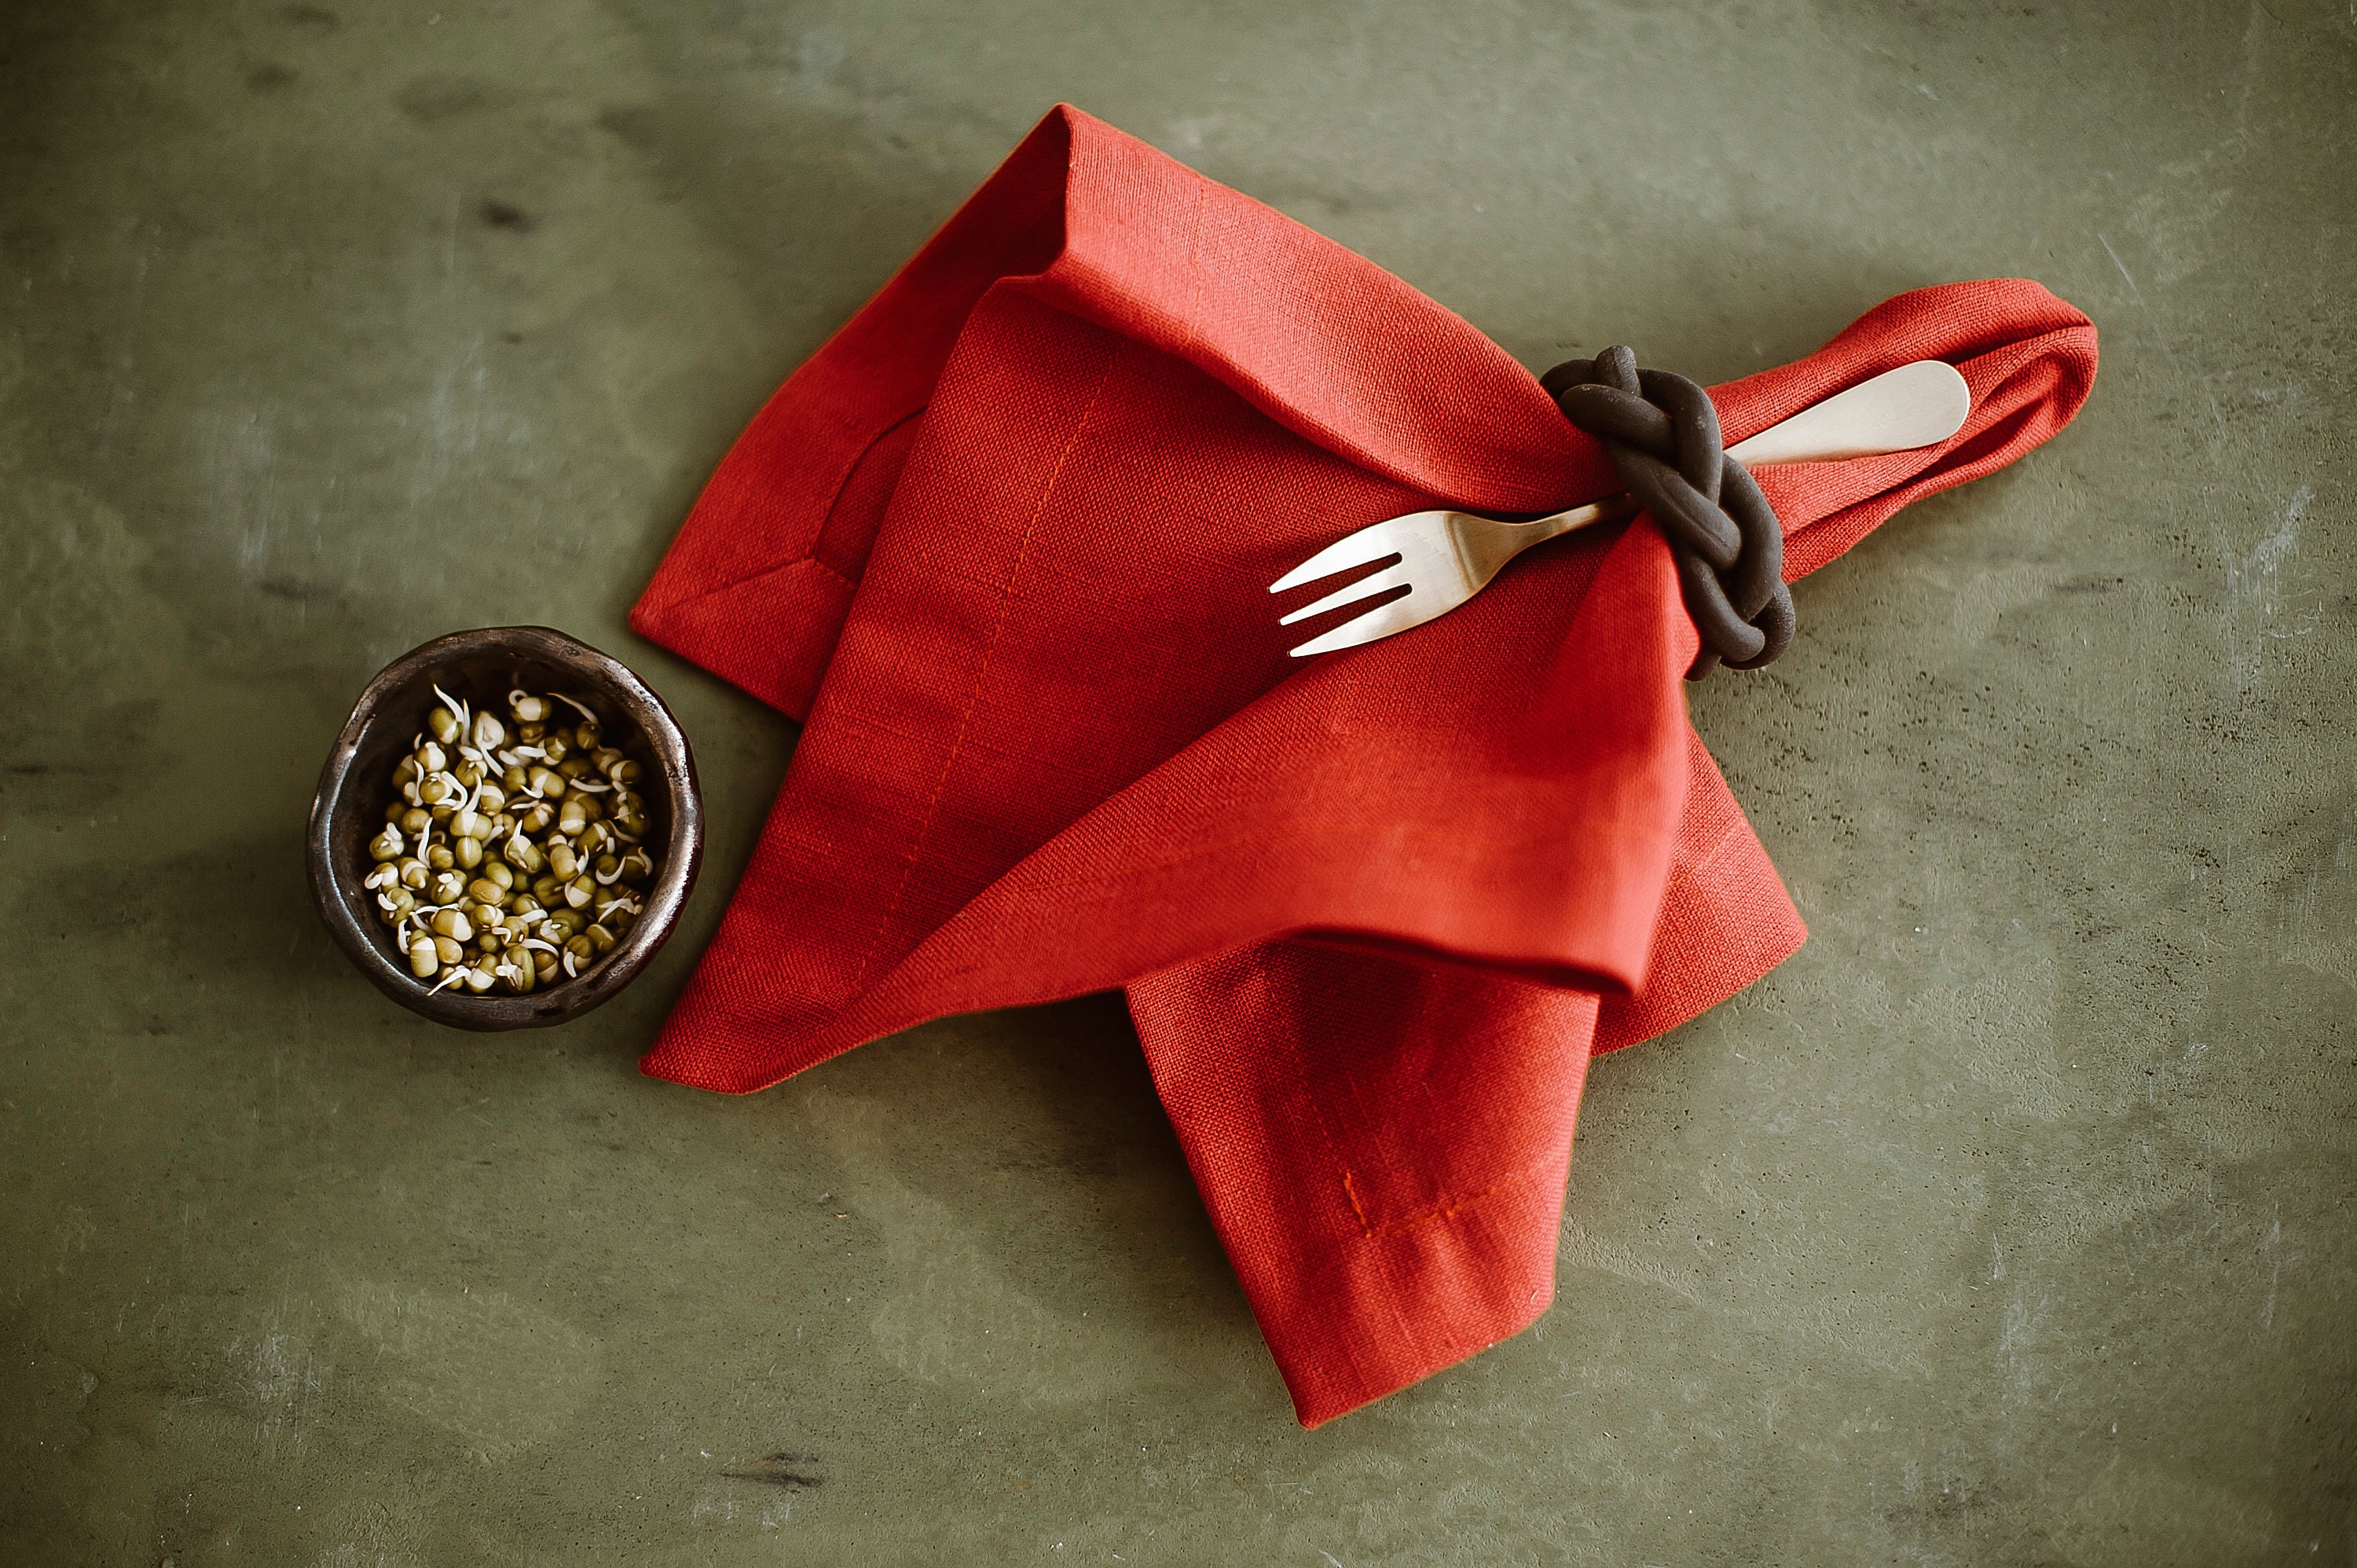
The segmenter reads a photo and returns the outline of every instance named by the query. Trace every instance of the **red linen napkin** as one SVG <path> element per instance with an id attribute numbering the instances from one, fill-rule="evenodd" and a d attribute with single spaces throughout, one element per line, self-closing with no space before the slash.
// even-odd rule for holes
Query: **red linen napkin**
<path id="1" fill-rule="evenodd" d="M 1548 1304 L 1575 1110 L 1588 1054 L 1643 1040 L 1732 995 L 1792 951 L 1804 932 L 1771 866 L 1686 718 L 1682 675 L 1697 649 L 1667 549 L 1647 523 L 1579 535 L 1531 553 L 1464 608 L 1402 636 L 1308 662 L 1286 651 L 1327 623 L 1280 628 L 1267 583 L 1362 524 L 1438 503 L 1498 513 L 1550 511 L 1620 488 L 1598 445 L 1566 422 L 1530 373 L 1462 320 L 1360 257 L 1071 108 L 1058 108 L 881 293 L 782 386 L 725 460 L 632 617 L 637 628 L 807 723 L 776 806 L 724 924 L 643 1069 L 696 1087 L 747 1092 L 925 1018 L 1124 987 L 1159 1092 L 1305 1425 L 1337 1416 L 1525 1327 Z M 1713 390 L 1730 445 L 1841 388 L 1921 357 L 1955 362 L 1975 397 L 1967 426 L 1939 448 L 1760 472 L 1788 532 L 1788 577 L 1830 561 L 1906 502 L 1990 471 L 2048 438 L 2076 413 L 2096 368 L 2088 318 L 2030 282 L 1997 280 L 1922 290 L 1888 301 L 1802 362 Z"/>

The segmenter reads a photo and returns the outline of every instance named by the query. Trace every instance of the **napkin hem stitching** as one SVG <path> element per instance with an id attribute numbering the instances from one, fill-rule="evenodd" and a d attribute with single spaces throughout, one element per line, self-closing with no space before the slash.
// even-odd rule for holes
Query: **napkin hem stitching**
<path id="1" fill-rule="evenodd" d="M 1049 507 L 1071 457 L 1080 443 L 1114 365 L 1118 362 L 1125 340 L 1116 338 L 1096 375 L 1088 398 L 1030 512 L 1017 555 L 999 591 L 999 600 L 989 639 L 974 669 L 963 710 L 927 803 L 921 826 L 912 838 L 894 896 L 875 929 L 849 990 L 855 995 L 863 989 L 903 903 L 931 834 L 938 822 L 942 801 L 966 737 L 992 660 L 997 651 L 1013 599 L 1015 586 L 1028 558 L 1039 524 Z"/>
<path id="2" fill-rule="evenodd" d="M 1402 836 L 1467 848 L 1499 851 L 1528 847 L 1524 841 L 1449 831 L 1429 824 L 1397 823 L 1390 824 L 1287 824 L 1285 830 L 1243 835 L 1200 845 L 1184 853 L 1158 860 L 1132 864 L 1110 870 L 1048 878 L 1020 878 L 1009 873 L 1006 884 L 1019 892 L 1042 892 L 1128 880 L 1141 874 L 1168 870 L 1263 843 L 1291 841 L 1308 835 L 1353 836 Z"/>
<path id="3" fill-rule="evenodd" d="M 1378 1221 L 1372 1218 L 1360 1196 L 1351 1168 L 1341 1155 L 1318 1097 L 1310 1090 L 1297 1040 L 1294 1053 L 1304 1094 L 1338 1174 L 1346 1202 L 1358 1224 L 1362 1240 L 1377 1240 L 1396 1237 L 1425 1225 L 1450 1219 L 1472 1205 L 1528 1176 L 1534 1167 L 1519 1167 L 1497 1178 L 1479 1191 L 1461 1197 L 1446 1196 L 1405 1218 Z"/>
<path id="4" fill-rule="evenodd" d="M 1342 1168 L 1342 1185 L 1364 1239 L 1376 1240 L 1396 1237 L 1421 1226 L 1455 1218 L 1472 1205 L 1534 1175 L 1535 1166 L 1522 1166 L 1501 1176 L 1479 1191 L 1461 1197 L 1446 1197 L 1404 1219 L 1381 1222 L 1372 1220 L 1361 1205 L 1351 1171 Z"/>
<path id="5" fill-rule="evenodd" d="M 920 418 L 930 407 L 930 400 L 884 423 L 858 448 L 845 464 L 803 558 L 811 561 L 848 586 L 856 589 L 858 580 L 834 568 L 823 558 L 829 525 L 833 523 L 854 480 L 875 450 L 910 421 Z"/>
<path id="6" fill-rule="evenodd" d="M 856 590 L 860 582 L 826 563 L 817 553 L 828 522 L 832 521 L 855 474 L 872 449 L 910 420 L 920 417 L 931 404 L 922 403 L 915 408 L 887 422 L 850 456 L 835 484 L 809 546 L 797 555 L 747 568 L 734 575 L 651 606 L 654 614 L 666 615 L 737 591 L 806 564 L 813 565 L 846 586 Z M 692 510 L 689 522 L 695 521 Z"/>

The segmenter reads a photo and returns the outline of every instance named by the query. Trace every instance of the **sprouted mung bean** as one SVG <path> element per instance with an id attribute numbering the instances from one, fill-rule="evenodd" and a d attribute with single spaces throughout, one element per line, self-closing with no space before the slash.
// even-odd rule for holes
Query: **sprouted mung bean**
<path id="1" fill-rule="evenodd" d="M 650 826 L 637 763 L 606 743 L 595 714 L 570 696 L 509 692 L 506 720 L 459 701 L 436 685 L 438 704 L 395 768 L 384 827 L 367 845 L 371 865 L 363 881 L 414 976 L 433 988 L 522 994 L 595 969 L 640 916 L 657 865 L 642 843 Z"/>

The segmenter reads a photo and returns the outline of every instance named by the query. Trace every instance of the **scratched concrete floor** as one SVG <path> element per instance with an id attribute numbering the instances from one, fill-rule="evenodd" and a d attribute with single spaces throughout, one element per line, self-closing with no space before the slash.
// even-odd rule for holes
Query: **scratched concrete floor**
<path id="1" fill-rule="evenodd" d="M 2343 1 L 1985 7 L 1857 0 L 1416 5 L 700 0 L 16 0 L 0 14 L 0 1556 L 11 1564 L 1774 1563 L 2350 1563 L 2357 952 L 2357 531 L 2351 530 L 2357 20 Z M 1549 1318 L 1465 1366 L 1313 1434 L 1297 1431 L 1112 999 L 935 1025 L 741 1101 L 641 1080 L 632 1063 L 712 927 L 793 742 L 791 725 L 626 633 L 623 612 L 727 440 L 764 396 L 1058 98 L 1069 98 L 1371 255 L 1460 310 L 1534 366 L 1610 338 L 1712 379 L 1796 356 L 1889 292 L 1975 274 L 2038 276 L 2100 320 L 2104 379 L 2076 428 L 2011 471 L 1919 508 L 1800 591 L 1804 640 L 1770 675 L 1710 681 L 1696 714 L 1814 929 L 1808 949 L 1737 1004 L 1593 1074 Z M 296 839 L 317 764 L 358 684 L 391 654 L 449 628 L 553 621 L 631 658 L 681 710 L 705 764 L 715 853 L 684 937 L 623 1001 L 559 1033 L 463 1038 L 395 1011 L 346 967 L 308 908 Z"/>

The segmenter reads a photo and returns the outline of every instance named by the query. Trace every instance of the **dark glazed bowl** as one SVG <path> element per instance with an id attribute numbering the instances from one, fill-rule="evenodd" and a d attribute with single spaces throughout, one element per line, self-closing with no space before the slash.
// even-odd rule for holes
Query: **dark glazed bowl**
<path id="1" fill-rule="evenodd" d="M 500 1031 L 561 1024 L 604 1003 L 640 972 L 673 931 L 700 867 L 704 836 L 700 796 L 691 748 L 670 710 L 633 672 L 610 657 L 550 628 L 517 627 L 461 631 L 422 645 L 385 667 L 363 691 L 326 763 L 311 811 L 307 839 L 308 872 L 319 912 L 340 946 L 372 983 L 400 1004 L 441 1024 L 475 1030 Z M 391 772 L 436 703 L 436 682 L 458 698 L 505 714 L 504 693 L 516 687 L 575 696 L 596 711 L 608 742 L 632 755 L 645 770 L 650 851 L 660 850 L 660 865 L 642 915 L 595 970 L 520 996 L 436 992 L 413 976 L 361 880 L 371 867 L 366 843 L 382 829 L 392 795 Z"/>

